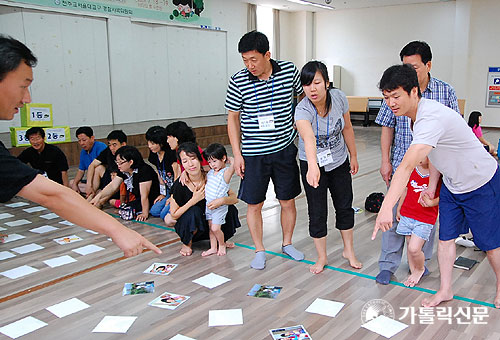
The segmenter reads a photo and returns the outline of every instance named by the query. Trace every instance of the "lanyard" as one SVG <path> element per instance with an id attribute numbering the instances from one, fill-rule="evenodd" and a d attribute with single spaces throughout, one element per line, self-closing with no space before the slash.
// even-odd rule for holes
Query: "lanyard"
<path id="1" fill-rule="evenodd" d="M 274 79 L 273 77 L 272 82 L 271 101 L 270 106 L 271 112 L 273 108 L 274 86 Z M 256 87 L 255 82 L 253 82 L 255 97 L 257 105 L 258 112 L 260 113 L 260 108 L 258 103 L 258 99 Z"/>
<path id="2" fill-rule="evenodd" d="M 161 178 L 166 182 L 166 176 L 164 160 L 160 163 L 158 155 L 157 156 L 157 167 L 160 171 L 159 170 Z M 163 165 L 163 168 L 159 166 L 161 165 L 159 164 Z M 165 155 L 164 156 L 165 158 Z"/>
<path id="3" fill-rule="evenodd" d="M 316 143 L 318 147 L 319 141 L 319 124 L 318 119 L 319 121 L 319 115 L 317 110 L 315 106 L 313 105 L 314 108 L 316 112 L 316 123 L 317 127 L 316 136 Z M 326 116 L 327 120 L 327 142 L 329 138 L 329 115 Z"/>

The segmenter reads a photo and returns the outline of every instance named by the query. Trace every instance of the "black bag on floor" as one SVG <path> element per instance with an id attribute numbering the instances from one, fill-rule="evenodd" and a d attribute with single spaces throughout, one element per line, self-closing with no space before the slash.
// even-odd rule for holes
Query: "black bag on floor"
<path id="1" fill-rule="evenodd" d="M 377 213 L 379 212 L 381 206 L 384 199 L 384 194 L 382 193 L 372 193 L 366 198 L 365 203 L 365 210 L 370 212 Z"/>

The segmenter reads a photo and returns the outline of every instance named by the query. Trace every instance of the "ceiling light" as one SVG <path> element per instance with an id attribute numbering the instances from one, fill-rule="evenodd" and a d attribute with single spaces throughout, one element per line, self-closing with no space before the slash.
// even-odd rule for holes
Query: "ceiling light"
<path id="1" fill-rule="evenodd" d="M 320 4 L 311 1 L 305 0 L 287 0 L 287 1 L 295 3 L 304 5 L 308 5 L 317 7 L 325 9 L 334 10 L 335 8 L 331 6 Z"/>

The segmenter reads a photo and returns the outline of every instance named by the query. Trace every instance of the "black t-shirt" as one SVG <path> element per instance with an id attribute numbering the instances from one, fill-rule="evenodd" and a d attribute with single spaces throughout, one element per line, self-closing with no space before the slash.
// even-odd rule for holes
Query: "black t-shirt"
<path id="1" fill-rule="evenodd" d="M 112 173 L 118 173 L 119 171 L 117 166 L 115 162 L 116 159 L 109 148 L 108 146 L 107 148 L 102 151 L 96 158 L 97 160 L 101 162 L 101 164 L 105 166 L 108 171 Z"/>
<path id="2" fill-rule="evenodd" d="M 172 165 L 176 163 L 177 161 L 175 154 L 175 152 L 170 149 L 165 151 L 162 161 L 160 163 L 159 158 L 157 153 L 150 152 L 148 159 L 149 162 L 155 166 L 159 174 L 166 184 L 168 189 L 171 190 L 174 182 L 174 173 Z"/>
<path id="3" fill-rule="evenodd" d="M 7 149 L 6 149 L 4 145 L 0 140 L 0 202 L 5 202 L 9 200 L 19 192 L 23 187 L 32 182 L 38 173 L 36 170 L 31 168 L 15 157 L 11 156 Z"/>
<path id="4" fill-rule="evenodd" d="M 60 184 L 63 184 L 61 172 L 64 171 L 68 171 L 68 163 L 65 154 L 56 146 L 49 144 L 45 144 L 44 150 L 40 153 L 32 147 L 25 149 L 18 157 L 23 163 L 30 164 L 35 169 L 39 169 L 42 173 L 46 173 L 48 178 Z"/>
<path id="5" fill-rule="evenodd" d="M 140 189 L 139 184 L 143 182 L 152 181 L 149 195 L 148 198 L 151 205 L 159 195 L 159 183 L 157 175 L 153 168 L 149 164 L 143 163 L 137 169 L 137 173 L 133 173 L 131 184 L 131 189 L 127 184 L 128 176 L 121 172 L 117 172 L 118 176 L 122 178 L 125 182 L 128 191 L 135 195 L 137 200 L 141 200 Z"/>
<path id="6" fill-rule="evenodd" d="M 184 186 L 178 181 L 180 180 L 176 180 L 173 185 L 172 192 L 173 197 L 178 206 L 181 207 L 185 205 L 192 197 L 193 196 L 193 192 L 187 187 L 189 186 Z M 195 204 L 198 206 L 203 210 L 204 213 L 206 205 L 206 200 L 204 199 Z"/>

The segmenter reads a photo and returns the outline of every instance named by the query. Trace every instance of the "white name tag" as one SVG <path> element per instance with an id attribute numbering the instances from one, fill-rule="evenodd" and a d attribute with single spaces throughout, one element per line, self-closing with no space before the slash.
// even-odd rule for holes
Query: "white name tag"
<path id="1" fill-rule="evenodd" d="M 160 184 L 160 194 L 166 196 L 167 192 L 166 190 L 166 186 L 164 184 Z"/>
<path id="2" fill-rule="evenodd" d="M 328 149 L 321 152 L 317 153 L 317 157 L 318 163 L 320 167 L 323 167 L 328 164 L 333 163 L 333 158 L 330 149 Z"/>
<path id="3" fill-rule="evenodd" d="M 272 114 L 262 114 L 258 116 L 259 128 L 259 130 L 274 130 L 275 128 L 274 119 L 274 115 Z"/>

